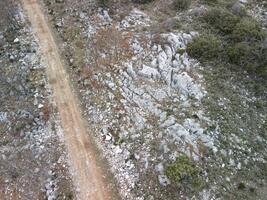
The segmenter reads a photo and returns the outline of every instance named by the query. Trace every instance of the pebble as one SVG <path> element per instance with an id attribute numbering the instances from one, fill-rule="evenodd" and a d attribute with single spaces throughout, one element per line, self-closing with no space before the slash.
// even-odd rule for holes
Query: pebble
<path id="1" fill-rule="evenodd" d="M 113 138 L 109 135 L 106 135 L 105 138 L 106 141 L 109 141 Z"/>
<path id="2" fill-rule="evenodd" d="M 17 37 L 14 41 L 14 43 L 18 43 L 19 41 L 19 39 Z"/>
<path id="3" fill-rule="evenodd" d="M 123 151 L 118 145 L 115 149 L 115 153 L 117 154 L 121 154 Z"/>
<path id="4" fill-rule="evenodd" d="M 43 104 L 39 104 L 38 107 L 40 109 L 44 107 L 44 105 Z"/>

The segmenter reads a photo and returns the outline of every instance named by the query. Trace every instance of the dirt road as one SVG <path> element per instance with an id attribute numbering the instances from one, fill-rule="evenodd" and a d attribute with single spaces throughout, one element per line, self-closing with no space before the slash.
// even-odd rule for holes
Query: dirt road
<path id="1" fill-rule="evenodd" d="M 74 183 L 77 187 L 79 191 L 77 195 L 79 200 L 106 200 L 114 198 L 114 193 L 105 180 L 103 176 L 104 170 L 98 165 L 96 157 L 96 152 L 91 144 L 89 135 L 88 135 L 85 122 L 82 118 L 79 106 L 79 101 L 75 96 L 70 86 L 69 80 L 59 54 L 59 52 L 54 39 L 43 12 L 37 2 L 37 0 L 22 0 L 23 6 L 30 21 L 35 35 L 36 35 L 39 40 L 39 45 L 41 49 L 41 53 L 47 65 L 47 73 L 49 81 L 52 87 L 55 100 L 59 111 L 64 132 L 64 138 L 67 148 L 69 154 L 71 169 L 74 179 Z"/>

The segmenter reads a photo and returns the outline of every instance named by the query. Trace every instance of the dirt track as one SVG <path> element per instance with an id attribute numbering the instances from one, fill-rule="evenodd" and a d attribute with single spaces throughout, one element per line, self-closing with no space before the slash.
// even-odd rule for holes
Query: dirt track
<path id="1" fill-rule="evenodd" d="M 36 0 L 22 0 L 24 9 L 26 12 L 33 29 L 34 33 L 39 40 L 39 44 L 43 58 L 47 65 L 47 73 L 49 81 L 53 90 L 54 97 L 60 114 L 62 126 L 64 130 L 64 138 L 67 148 L 70 160 L 71 170 L 73 172 L 74 182 L 78 189 L 78 199 L 85 200 L 106 200 L 111 199 L 114 194 L 108 186 L 103 177 L 103 170 L 98 165 L 96 158 L 96 152 L 92 146 L 87 132 L 85 123 L 82 118 L 79 106 L 79 101 L 74 95 L 69 83 L 66 72 L 60 57 L 58 49 L 50 29 L 42 11 Z"/>

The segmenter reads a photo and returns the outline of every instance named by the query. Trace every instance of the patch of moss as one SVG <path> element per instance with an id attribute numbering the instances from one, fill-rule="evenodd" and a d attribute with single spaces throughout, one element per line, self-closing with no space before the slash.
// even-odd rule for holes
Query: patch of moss
<path id="1" fill-rule="evenodd" d="M 200 170 L 195 164 L 192 160 L 185 155 L 181 155 L 183 156 L 178 157 L 175 162 L 167 166 L 165 172 L 167 176 L 171 181 L 173 184 L 184 185 L 182 186 L 188 185 L 192 186 L 195 189 L 200 188 L 202 184 L 202 181 L 200 177 Z"/>
<path id="2" fill-rule="evenodd" d="M 177 53 L 182 55 L 183 54 L 187 51 L 184 49 L 179 49 L 178 48 Z"/>

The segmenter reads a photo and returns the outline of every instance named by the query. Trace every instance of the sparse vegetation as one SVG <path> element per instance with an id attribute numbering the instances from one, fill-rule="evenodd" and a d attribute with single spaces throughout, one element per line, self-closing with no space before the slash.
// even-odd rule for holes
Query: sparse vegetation
<path id="1" fill-rule="evenodd" d="M 212 5 L 218 3 L 218 0 L 202 0 L 204 4 L 205 3 L 209 5 Z"/>
<path id="2" fill-rule="evenodd" d="M 244 6 L 238 8 L 238 12 L 233 10 L 233 4 L 236 2 L 218 1 L 218 3 L 209 3 L 209 10 L 193 23 L 194 27 L 198 27 L 198 32 L 203 34 L 197 37 L 188 45 L 187 50 L 189 55 L 199 60 L 206 67 L 203 71 L 207 86 L 208 95 L 203 102 L 211 119 L 218 124 L 220 134 L 217 145 L 222 149 L 236 149 L 239 145 L 245 149 L 238 153 L 229 157 L 222 155 L 211 156 L 214 160 L 213 164 L 207 164 L 210 176 L 214 173 L 214 176 L 232 176 L 229 174 L 236 170 L 236 166 L 230 166 L 226 169 L 222 169 L 220 165 L 216 166 L 220 162 L 226 163 L 230 160 L 246 160 L 248 155 L 252 157 L 245 148 L 251 148 L 253 152 L 257 152 L 266 156 L 266 151 L 260 143 L 252 138 L 259 137 L 266 138 L 266 130 L 264 130 L 264 123 L 267 123 L 259 116 L 264 116 L 266 111 L 267 65 L 266 31 L 259 22 L 247 14 L 245 10 Z M 228 192 L 220 191 L 218 195 L 225 199 L 262 199 L 262 194 L 256 197 L 252 195 L 258 193 L 257 189 L 262 190 L 266 189 L 266 184 L 261 185 L 265 170 L 260 161 L 252 165 L 242 163 L 242 170 L 238 170 L 229 183 L 229 187 L 224 185 Z M 217 59 L 212 59 L 209 57 L 205 57 L 205 52 L 203 47 L 212 46 L 213 42 L 206 38 L 206 42 L 211 45 L 196 45 L 199 38 L 208 34 L 214 34 L 221 42 L 221 50 L 217 55 Z M 236 146 L 235 142 L 230 142 L 232 137 L 242 138 L 242 142 Z M 215 128 L 208 131 L 215 132 Z M 200 49 L 201 54 L 196 50 Z M 258 99 L 253 102 L 253 98 Z M 192 51 L 192 47 L 196 49 Z M 253 189 L 250 189 L 251 184 Z"/>
<path id="3" fill-rule="evenodd" d="M 143 4 L 152 2 L 153 1 L 155 0 L 132 0 L 132 2 L 137 3 Z"/>
<path id="4" fill-rule="evenodd" d="M 185 10 L 189 8 L 191 4 L 191 0 L 174 0 L 173 5 L 176 9 L 181 10 Z"/>
<path id="5" fill-rule="evenodd" d="M 132 52 L 130 48 L 129 47 L 129 43 L 130 33 L 128 34 L 122 35 L 122 32 L 118 31 L 115 27 L 115 25 L 108 29 L 101 29 L 96 33 L 94 43 L 95 49 L 94 49 L 92 54 L 94 58 L 93 59 L 92 63 L 95 63 L 95 66 L 98 68 L 102 66 L 106 66 L 113 67 L 117 64 L 119 64 L 122 60 L 126 58 L 130 58 L 132 56 Z"/>

